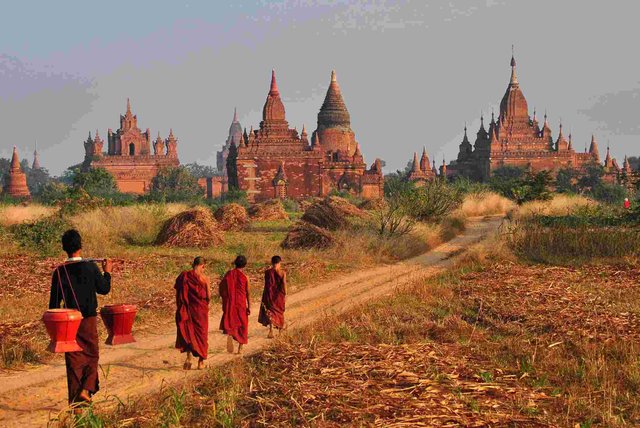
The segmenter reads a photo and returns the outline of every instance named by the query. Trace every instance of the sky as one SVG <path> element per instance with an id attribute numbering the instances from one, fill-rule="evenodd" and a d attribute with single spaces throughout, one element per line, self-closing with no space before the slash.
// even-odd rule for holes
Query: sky
<path id="1" fill-rule="evenodd" d="M 290 127 L 313 129 L 330 80 L 331 69 L 335 69 L 365 160 L 384 159 L 387 173 L 403 167 L 423 146 L 437 163 L 455 158 L 466 122 L 472 141 L 479 126 L 481 110 L 489 118 L 492 109 L 497 110 L 510 76 L 511 46 L 515 46 L 519 82 L 532 111 L 535 106 L 539 117 L 547 111 L 555 139 L 560 121 L 573 135 L 574 146 L 581 150 L 595 133 L 603 155 L 608 143 L 615 158 L 640 155 L 640 60 L 637 53 L 639 3 L 626 1 L 522 1 L 518 0 L 382 1 L 145 1 L 22 1 L 4 5 L 0 40 L 0 157 L 9 157 L 14 144 L 30 161 L 36 140 L 42 165 L 55 175 L 84 159 L 83 141 L 97 129 L 104 138 L 108 128 L 117 129 L 129 97 L 140 128 L 166 137 L 171 127 L 178 140 L 180 162 L 215 165 L 215 153 L 225 141 L 235 106 L 242 126 L 258 128 L 269 85 L 271 70 L 275 70 Z"/>

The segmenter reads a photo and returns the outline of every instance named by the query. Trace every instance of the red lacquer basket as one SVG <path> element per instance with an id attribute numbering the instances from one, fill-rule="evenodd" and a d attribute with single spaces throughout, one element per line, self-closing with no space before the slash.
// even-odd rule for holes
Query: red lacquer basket
<path id="1" fill-rule="evenodd" d="M 111 345 L 125 344 L 135 342 L 132 332 L 132 328 L 138 308 L 134 305 L 122 304 L 115 304 L 103 306 L 100 312 L 103 321 L 108 332 L 108 337 L 105 343 Z"/>

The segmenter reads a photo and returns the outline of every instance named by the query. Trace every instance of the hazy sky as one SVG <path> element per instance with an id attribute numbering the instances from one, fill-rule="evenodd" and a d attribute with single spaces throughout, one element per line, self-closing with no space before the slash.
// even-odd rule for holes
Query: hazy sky
<path id="1" fill-rule="evenodd" d="M 224 141 L 236 105 L 243 127 L 258 126 L 273 67 L 291 126 L 313 128 L 334 67 L 352 118 L 352 126 L 368 164 L 376 157 L 386 160 L 388 171 L 403 167 L 423 145 L 438 163 L 455 157 L 465 121 L 473 135 L 477 131 L 481 109 L 487 117 L 497 107 L 509 81 L 511 45 L 515 44 L 519 81 L 531 109 L 535 106 L 540 117 L 547 108 L 555 139 L 560 117 L 565 129 L 573 132 L 574 147 L 581 149 L 595 132 L 603 154 L 609 139 L 613 156 L 640 155 L 640 60 L 637 54 L 639 3 L 628 1 L 375 1 L 282 1 L 278 2 L 220 1 L 24 1 L 3 5 L 3 20 L 0 31 L 0 157 L 9 157 L 13 144 L 30 157 L 36 139 L 42 162 L 54 175 L 84 158 L 83 140 L 98 127 L 103 138 L 108 128 L 117 129 L 129 96 L 140 127 L 166 136 L 172 127 L 179 141 L 179 160 L 214 165 L 216 152 Z"/>

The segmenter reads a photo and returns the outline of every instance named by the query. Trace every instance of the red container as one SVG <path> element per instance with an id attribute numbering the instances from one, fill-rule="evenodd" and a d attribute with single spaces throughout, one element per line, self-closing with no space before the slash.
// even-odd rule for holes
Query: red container
<path id="1" fill-rule="evenodd" d="M 50 309 L 44 314 L 42 319 L 44 323 L 51 340 L 47 349 L 51 352 L 58 353 L 83 351 L 76 341 L 76 335 L 83 317 L 79 311 L 72 309 Z"/>
<path id="2" fill-rule="evenodd" d="M 103 307 L 100 312 L 103 321 L 108 331 L 108 337 L 105 343 L 111 345 L 115 345 L 136 342 L 131 333 L 134 321 L 137 311 L 136 305 L 118 304 L 115 305 L 107 305 Z"/>

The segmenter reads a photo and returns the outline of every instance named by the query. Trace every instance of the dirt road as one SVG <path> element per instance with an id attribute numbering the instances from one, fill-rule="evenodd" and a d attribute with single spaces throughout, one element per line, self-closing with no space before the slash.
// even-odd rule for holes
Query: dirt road
<path id="1" fill-rule="evenodd" d="M 339 312 L 373 299 L 393 293 L 394 289 L 410 283 L 418 279 L 433 276 L 450 266 L 458 255 L 471 245 L 497 229 L 501 221 L 500 217 L 488 217 L 484 219 L 474 219 L 469 222 L 465 233 L 423 255 L 395 264 L 356 272 L 329 282 L 306 288 L 288 296 L 286 316 L 291 329 L 300 328 L 327 314 Z M 116 396 L 125 401 L 131 397 L 156 391 L 164 385 L 179 382 L 189 377 L 198 376 L 198 370 L 186 371 L 182 370 L 183 357 L 174 349 L 175 329 L 171 329 L 160 334 L 144 336 L 136 343 L 113 348 L 102 346 L 100 362 L 103 372 L 101 376 L 101 390 L 95 397 L 96 403 L 107 396 Z M 66 385 L 64 361 L 26 371 L 0 375 L 0 426 L 11 427 L 44 426 L 66 406 Z M 210 319 L 209 354 L 208 365 L 219 365 L 238 357 L 225 352 L 225 338 L 217 329 L 220 317 L 219 310 L 214 310 Z M 266 330 L 257 323 L 257 312 L 253 311 L 250 322 L 249 344 L 246 348 L 246 355 L 256 352 L 270 343 L 266 336 Z M 259 308 L 259 302 L 253 302 L 253 308 Z"/>

